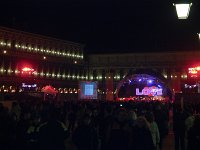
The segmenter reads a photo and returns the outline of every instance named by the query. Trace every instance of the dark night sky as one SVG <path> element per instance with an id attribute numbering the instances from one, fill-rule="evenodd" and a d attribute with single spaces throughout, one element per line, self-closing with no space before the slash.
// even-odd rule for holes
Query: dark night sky
<path id="1" fill-rule="evenodd" d="M 6 0 L 0 3 L 0 25 L 38 34 L 40 34 L 84 44 L 86 53 L 110 53 L 133 52 L 171 51 L 178 50 L 189 50 L 200 49 L 200 43 L 198 40 L 197 32 L 200 32 L 200 0 L 192 0 L 193 3 L 188 20 L 178 20 L 176 13 L 175 8 L 172 4 L 173 0 L 138 0 L 137 2 L 134 0 Z"/>

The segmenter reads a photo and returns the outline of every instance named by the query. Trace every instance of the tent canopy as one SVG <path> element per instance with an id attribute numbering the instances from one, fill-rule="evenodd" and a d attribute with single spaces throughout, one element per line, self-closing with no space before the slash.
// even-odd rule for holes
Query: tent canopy
<path id="1" fill-rule="evenodd" d="M 43 87 L 41 91 L 45 93 L 46 94 L 50 94 L 55 95 L 59 92 L 55 90 L 52 86 L 48 85 L 44 87 Z"/>

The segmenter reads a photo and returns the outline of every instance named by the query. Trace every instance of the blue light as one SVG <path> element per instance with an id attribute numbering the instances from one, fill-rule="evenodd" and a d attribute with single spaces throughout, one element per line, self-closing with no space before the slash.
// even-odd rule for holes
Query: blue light
<path id="1" fill-rule="evenodd" d="M 137 80 L 140 82 L 143 80 L 141 79 Z"/>
<path id="2" fill-rule="evenodd" d="M 148 80 L 148 83 L 152 83 L 153 81 L 152 80 Z"/>
<path id="3" fill-rule="evenodd" d="M 161 85 L 158 85 L 159 88 L 161 88 Z"/>

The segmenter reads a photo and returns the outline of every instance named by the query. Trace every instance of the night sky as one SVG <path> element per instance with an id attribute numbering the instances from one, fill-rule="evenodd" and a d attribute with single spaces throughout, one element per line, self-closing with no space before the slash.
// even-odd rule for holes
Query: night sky
<path id="1" fill-rule="evenodd" d="M 172 3 L 175 1 L 169 0 L 91 0 L 6 0 L 0 2 L 0 15 L 0 26 L 8 27 L 34 33 L 71 41 L 80 43 L 85 45 L 85 52 L 90 54 L 99 53 L 122 53 L 145 52 L 177 51 L 186 50 L 200 50 L 200 42 L 196 33 L 200 32 L 200 0 L 192 0 L 193 3 L 188 20 L 178 20 L 175 9 Z"/>

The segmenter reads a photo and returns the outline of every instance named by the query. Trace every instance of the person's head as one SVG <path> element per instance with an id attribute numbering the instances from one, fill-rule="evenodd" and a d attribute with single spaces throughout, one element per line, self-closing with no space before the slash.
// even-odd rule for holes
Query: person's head
<path id="1" fill-rule="evenodd" d="M 91 121 L 91 116 L 89 114 L 85 114 L 82 119 L 82 123 L 85 125 L 89 125 Z"/>
<path id="2" fill-rule="evenodd" d="M 142 117 L 138 117 L 136 121 L 136 126 L 140 128 L 148 128 L 149 126 L 148 122 L 147 122 L 146 118 L 141 116 Z"/>
<path id="3" fill-rule="evenodd" d="M 4 110 L 4 107 L 2 103 L 0 103 L 0 112 Z"/>
<path id="4" fill-rule="evenodd" d="M 123 122 L 127 120 L 128 119 L 128 115 L 126 111 L 124 109 L 120 109 L 117 115 L 117 119 L 119 122 Z"/>
<path id="5" fill-rule="evenodd" d="M 17 102 L 12 102 L 12 108 L 16 107 L 18 104 Z"/>
<path id="6" fill-rule="evenodd" d="M 59 109 L 58 109 L 54 107 L 50 108 L 49 114 L 49 118 L 47 119 L 52 120 L 58 120 L 60 116 L 60 112 Z"/>
<path id="7" fill-rule="evenodd" d="M 137 113 L 136 115 L 135 111 L 131 110 L 129 112 L 129 119 L 132 120 L 136 120 L 137 118 Z"/>
<path id="8" fill-rule="evenodd" d="M 195 118 L 193 127 L 198 128 L 200 128 L 200 115 L 196 115 Z"/>
<path id="9" fill-rule="evenodd" d="M 150 123 L 152 123 L 154 120 L 154 116 L 153 112 L 147 112 L 145 115 L 146 120 Z"/>

